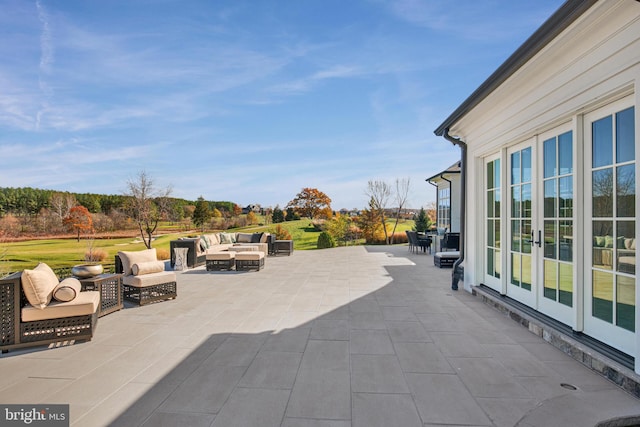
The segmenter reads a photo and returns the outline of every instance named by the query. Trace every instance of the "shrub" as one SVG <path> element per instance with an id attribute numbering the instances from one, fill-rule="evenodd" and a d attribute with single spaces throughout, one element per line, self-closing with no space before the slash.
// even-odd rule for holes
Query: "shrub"
<path id="1" fill-rule="evenodd" d="M 291 235 L 288 230 L 283 227 L 282 225 L 278 224 L 275 229 L 275 230 L 271 231 L 272 234 L 275 234 L 276 238 L 276 240 L 292 240 L 292 239 Z"/>
<path id="2" fill-rule="evenodd" d="M 105 261 L 108 257 L 108 253 L 105 250 L 99 249 L 90 248 L 85 252 L 84 257 L 85 261 L 90 262 L 101 262 Z"/>
<path id="3" fill-rule="evenodd" d="M 335 247 L 335 242 L 332 236 L 327 232 L 321 232 L 318 238 L 317 244 L 317 248 L 319 249 L 330 248 Z"/>
<path id="4" fill-rule="evenodd" d="M 162 248 L 164 249 L 157 248 L 156 251 L 158 260 L 166 260 L 170 259 L 170 251 L 167 249 Z"/>

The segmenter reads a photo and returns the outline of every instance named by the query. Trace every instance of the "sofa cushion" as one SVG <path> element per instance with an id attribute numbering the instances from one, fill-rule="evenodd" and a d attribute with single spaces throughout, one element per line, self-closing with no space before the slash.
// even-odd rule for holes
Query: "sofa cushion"
<path id="1" fill-rule="evenodd" d="M 87 291 L 79 293 L 77 297 L 72 301 L 66 302 L 53 302 L 43 309 L 38 309 L 31 306 L 26 306 L 21 309 L 21 320 L 26 322 L 62 318 L 86 315 L 90 315 L 96 312 L 100 304 L 100 292 L 96 291 Z"/>
<path id="2" fill-rule="evenodd" d="M 220 244 L 219 234 L 217 233 L 214 233 L 206 235 L 208 237 L 210 244 L 210 246 L 212 246 Z"/>
<path id="3" fill-rule="evenodd" d="M 264 234 L 265 233 L 253 233 L 252 237 L 251 238 L 251 243 L 260 243 L 262 242 L 262 238 Z"/>
<path id="4" fill-rule="evenodd" d="M 168 271 L 164 271 L 162 272 L 152 273 L 140 276 L 141 275 L 136 276 L 132 275 L 126 276 L 123 277 L 123 284 L 136 287 L 141 287 L 152 286 L 172 282 L 176 282 L 176 273 Z"/>
<path id="5" fill-rule="evenodd" d="M 164 261 L 147 261 L 145 262 L 140 262 L 132 265 L 132 275 L 142 275 L 160 272 L 164 270 Z"/>
<path id="6" fill-rule="evenodd" d="M 208 249 L 211 244 L 210 240 L 209 240 L 208 236 L 204 235 L 202 235 L 200 236 L 201 242 L 203 242 L 205 247 L 204 248 L 205 250 Z"/>
<path id="7" fill-rule="evenodd" d="M 78 295 L 81 291 L 82 286 L 79 280 L 73 277 L 69 277 L 61 281 L 54 289 L 52 293 L 53 299 L 60 302 L 66 302 L 73 301 Z"/>
<path id="8" fill-rule="evenodd" d="M 236 243 L 251 243 L 253 234 L 251 233 L 237 233 L 236 238 Z"/>
<path id="9" fill-rule="evenodd" d="M 39 263 L 33 270 L 25 269 L 22 273 L 21 278 L 21 282 L 23 290 L 27 299 L 32 306 L 42 310 L 48 305 L 52 298 L 53 291 L 59 282 L 58 278 L 51 268 L 46 263 Z"/>
<path id="10" fill-rule="evenodd" d="M 124 276 L 133 274 L 132 269 L 133 264 L 137 264 L 143 262 L 153 261 L 157 261 L 157 256 L 155 247 L 147 250 L 137 251 L 119 251 L 118 254 L 121 260 L 123 267 L 123 272 Z"/>
<path id="11" fill-rule="evenodd" d="M 236 241 L 235 234 L 231 233 L 220 232 L 220 242 L 221 244 L 225 244 L 236 243 Z"/>

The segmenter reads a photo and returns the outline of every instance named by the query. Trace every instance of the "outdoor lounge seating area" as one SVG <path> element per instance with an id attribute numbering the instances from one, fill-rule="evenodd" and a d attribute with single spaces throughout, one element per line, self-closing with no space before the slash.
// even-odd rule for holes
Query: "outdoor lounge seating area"
<path id="1" fill-rule="evenodd" d="M 170 242 L 171 261 L 171 265 L 174 269 L 178 260 L 179 269 L 186 268 L 193 268 L 205 264 L 207 259 L 207 254 L 210 254 L 222 251 L 227 251 L 231 248 L 236 251 L 238 247 L 247 246 L 255 247 L 262 252 L 266 256 L 274 252 L 273 243 L 276 237 L 267 233 L 231 233 L 221 232 L 205 234 L 197 237 L 176 239 Z M 179 248 L 186 249 L 186 260 L 176 259 L 176 253 Z"/>
<path id="2" fill-rule="evenodd" d="M 123 296 L 125 300 L 141 305 L 169 299 L 173 299 L 177 297 L 176 273 L 164 270 L 164 262 L 157 260 L 156 248 L 146 250 L 133 252 L 119 251 L 115 259 L 116 273 L 123 274 Z"/>

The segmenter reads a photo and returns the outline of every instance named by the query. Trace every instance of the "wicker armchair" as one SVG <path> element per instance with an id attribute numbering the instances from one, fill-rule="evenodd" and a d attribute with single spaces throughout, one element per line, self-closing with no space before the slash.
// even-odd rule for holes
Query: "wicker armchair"
<path id="1" fill-rule="evenodd" d="M 177 298 L 177 288 L 176 273 L 168 271 L 160 271 L 142 275 L 133 274 L 131 270 L 131 265 L 125 266 L 121 257 L 130 257 L 136 253 L 120 251 L 115 257 L 115 267 L 116 273 L 123 274 L 123 299 L 138 305 L 144 305 L 155 302 L 173 299 Z M 148 253 L 146 256 L 156 259 L 155 247 L 154 249 L 143 251 L 139 251 L 138 254 Z M 131 258 L 126 262 L 131 263 Z"/>
<path id="2" fill-rule="evenodd" d="M 0 280 L 0 302 L 1 306 L 0 315 L 0 348 L 4 354 L 11 349 L 26 347 L 46 345 L 59 342 L 80 341 L 91 341 L 97 324 L 99 300 L 99 292 L 89 291 L 93 295 L 84 295 L 87 300 L 94 299 L 98 302 L 92 314 L 88 314 L 65 317 L 46 318 L 47 309 L 51 312 L 59 312 L 60 304 L 53 303 L 43 310 L 37 309 L 38 320 L 23 321 L 23 309 L 28 311 L 31 307 L 24 293 L 21 283 L 22 272 L 17 272 Z"/>

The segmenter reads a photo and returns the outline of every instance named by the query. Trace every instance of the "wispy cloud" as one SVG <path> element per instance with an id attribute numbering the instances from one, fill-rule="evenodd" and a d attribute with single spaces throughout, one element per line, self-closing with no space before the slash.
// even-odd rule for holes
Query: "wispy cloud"
<path id="1" fill-rule="evenodd" d="M 266 90 L 269 92 L 283 94 L 287 95 L 304 93 L 313 89 L 324 80 L 335 79 L 340 79 L 354 77 L 362 74 L 358 67 L 343 65 L 337 65 L 327 69 L 321 70 L 303 78 L 271 86 L 271 87 Z"/>

